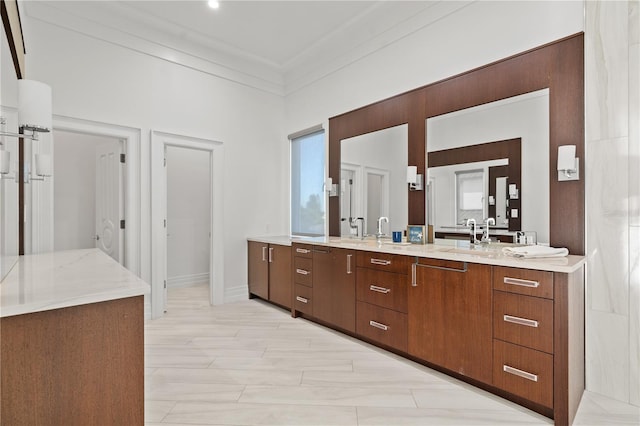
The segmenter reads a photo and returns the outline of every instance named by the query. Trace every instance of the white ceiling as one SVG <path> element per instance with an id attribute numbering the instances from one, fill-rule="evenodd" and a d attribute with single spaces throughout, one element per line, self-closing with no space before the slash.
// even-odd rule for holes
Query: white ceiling
<path id="1" fill-rule="evenodd" d="M 205 0 L 157 1 L 46 1 L 25 1 L 25 11 L 27 16 L 113 43 L 247 84 L 278 93 L 285 94 L 391 43 L 436 20 L 454 8 L 459 8 L 470 2 L 424 1 L 248 1 L 236 0 L 222 1 L 219 10 L 210 9 Z"/>

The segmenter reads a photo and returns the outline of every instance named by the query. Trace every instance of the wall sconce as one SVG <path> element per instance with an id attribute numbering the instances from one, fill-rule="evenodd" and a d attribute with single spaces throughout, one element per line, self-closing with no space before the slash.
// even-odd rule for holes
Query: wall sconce
<path id="1" fill-rule="evenodd" d="M 10 168 L 10 152 L 0 148 L 0 179 L 15 179 L 15 176 L 9 176 Z"/>
<path id="2" fill-rule="evenodd" d="M 20 79 L 18 82 L 18 127 L 23 133 L 26 129 L 32 133 L 28 134 L 13 132 L 0 131 L 0 135 L 33 140 L 38 140 L 38 133 L 49 133 L 52 126 L 52 106 L 51 87 L 38 81 Z M 0 124 L 5 125 L 6 121 L 4 117 L 0 117 Z"/>
<path id="3" fill-rule="evenodd" d="M 338 196 L 338 184 L 333 184 L 333 181 L 331 177 L 328 177 L 325 182 L 325 191 L 328 193 L 329 197 L 333 197 Z"/>
<path id="4" fill-rule="evenodd" d="M 51 157 L 46 154 L 35 154 L 35 172 L 36 176 L 29 176 L 28 169 L 25 174 L 27 179 L 34 180 L 39 180 L 44 181 L 46 177 L 51 177 L 52 173 L 51 161 Z"/>
<path id="5" fill-rule="evenodd" d="M 558 181 L 568 181 L 579 180 L 579 158 L 576 157 L 576 145 L 564 145 L 558 147 L 558 159 L 557 163 Z"/>
<path id="6" fill-rule="evenodd" d="M 417 173 L 417 166 L 407 166 L 407 182 L 409 186 L 409 191 L 419 191 L 423 189 L 423 175 Z"/>

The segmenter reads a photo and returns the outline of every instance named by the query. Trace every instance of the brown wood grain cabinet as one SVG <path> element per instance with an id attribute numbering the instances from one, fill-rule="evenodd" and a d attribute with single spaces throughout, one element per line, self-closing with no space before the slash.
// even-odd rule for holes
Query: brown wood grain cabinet
<path id="1" fill-rule="evenodd" d="M 320 320 L 349 332 L 355 333 L 355 282 L 356 270 L 355 251 L 333 247 L 313 246 L 313 316 Z"/>
<path id="2" fill-rule="evenodd" d="M 492 302 L 491 266 L 470 263 L 427 259 L 419 259 L 418 264 L 415 268 L 415 282 L 409 288 L 408 352 L 413 356 L 484 383 L 492 383 Z"/>
<path id="3" fill-rule="evenodd" d="M 290 309 L 292 305 L 291 252 L 291 247 L 283 245 L 248 241 L 248 284 L 250 296 L 257 296 L 280 306 Z"/>
<path id="4" fill-rule="evenodd" d="M 30 425 L 140 425 L 144 425 L 144 296 L 126 298 L 0 318 L 1 401 L 0 414 L 0 426 Z"/>

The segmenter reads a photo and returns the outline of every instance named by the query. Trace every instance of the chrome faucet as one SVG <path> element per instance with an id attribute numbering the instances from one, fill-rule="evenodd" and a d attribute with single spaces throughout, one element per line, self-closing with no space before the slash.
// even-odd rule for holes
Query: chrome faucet
<path id="1" fill-rule="evenodd" d="M 376 237 L 376 239 L 380 239 L 381 237 L 385 236 L 382 231 L 382 223 L 383 221 L 387 223 L 389 222 L 389 221 L 388 217 L 379 217 L 378 221 L 377 222 L 377 231 L 375 235 Z"/>
<path id="2" fill-rule="evenodd" d="M 470 244 L 472 245 L 477 244 L 479 243 L 476 237 L 477 228 L 476 225 L 476 220 L 472 218 L 466 220 L 466 226 L 470 228 Z"/>
<path id="3" fill-rule="evenodd" d="M 495 219 L 490 217 L 484 220 L 484 222 L 485 226 L 483 231 L 483 235 L 481 239 L 482 244 L 483 243 L 490 243 L 491 241 L 490 237 L 489 236 L 489 225 L 491 225 L 495 226 L 496 224 Z"/>
<path id="4" fill-rule="evenodd" d="M 356 230 L 357 228 L 357 222 L 360 221 L 361 221 L 361 239 L 364 239 L 365 235 L 365 220 L 363 217 L 359 217 L 354 219 L 354 223 L 356 223 Z"/>

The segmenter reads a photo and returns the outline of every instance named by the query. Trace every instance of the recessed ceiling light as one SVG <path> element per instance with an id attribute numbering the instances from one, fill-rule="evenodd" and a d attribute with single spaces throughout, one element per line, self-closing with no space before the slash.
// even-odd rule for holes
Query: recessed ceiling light
<path id="1" fill-rule="evenodd" d="M 213 9 L 218 9 L 220 5 L 218 1 L 214 0 L 209 0 L 208 2 L 208 6 Z"/>

